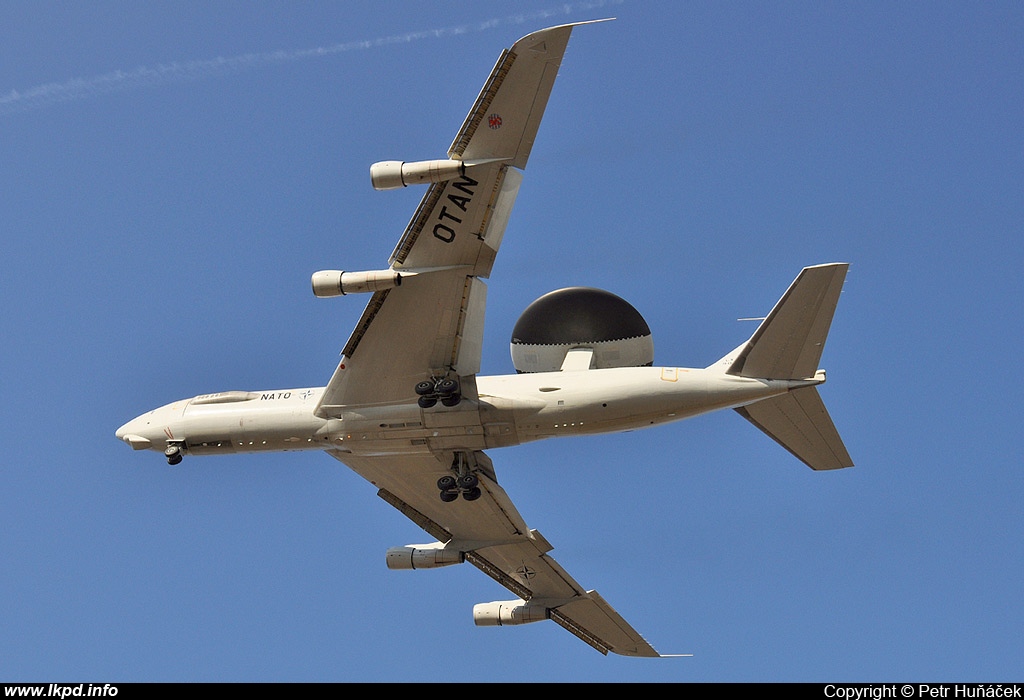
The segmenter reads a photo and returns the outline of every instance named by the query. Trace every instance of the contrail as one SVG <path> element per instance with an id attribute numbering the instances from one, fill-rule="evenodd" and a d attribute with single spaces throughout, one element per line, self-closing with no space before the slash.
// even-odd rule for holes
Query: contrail
<path id="1" fill-rule="evenodd" d="M 483 31 L 503 26 L 523 24 L 528 22 L 621 4 L 624 0 L 592 0 L 588 2 L 566 3 L 553 8 L 445 28 L 425 30 L 373 39 L 352 41 L 316 48 L 264 53 L 249 53 L 235 56 L 161 64 L 154 67 L 140 66 L 130 70 L 117 70 L 96 76 L 44 84 L 21 91 L 12 90 L 0 97 L 0 116 L 30 111 L 61 103 L 81 100 L 110 93 L 175 82 L 187 82 L 275 65 L 433 38 L 441 38 Z"/>

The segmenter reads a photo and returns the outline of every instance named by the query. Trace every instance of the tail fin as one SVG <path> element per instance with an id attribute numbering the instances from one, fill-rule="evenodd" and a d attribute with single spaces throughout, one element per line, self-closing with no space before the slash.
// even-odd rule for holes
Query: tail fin
<path id="1" fill-rule="evenodd" d="M 726 372 L 739 376 L 770 379 L 807 379 L 815 376 L 825 342 L 849 265 L 845 263 L 834 263 L 804 268 L 786 292 L 745 345 L 740 348 Z"/>
<path id="2" fill-rule="evenodd" d="M 718 363 L 726 373 L 746 377 L 777 380 L 824 380 L 824 372 L 819 372 L 818 366 L 849 264 L 834 263 L 804 268 L 777 304 L 746 343 Z M 740 414 L 814 470 L 823 470 L 854 466 L 852 461 L 814 385 L 805 385 L 790 392 L 735 409 Z"/>

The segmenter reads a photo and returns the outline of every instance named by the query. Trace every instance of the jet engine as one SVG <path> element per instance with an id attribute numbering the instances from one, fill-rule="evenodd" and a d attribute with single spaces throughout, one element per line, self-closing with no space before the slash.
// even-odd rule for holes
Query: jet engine
<path id="1" fill-rule="evenodd" d="M 443 544 L 439 543 L 412 545 L 389 548 L 386 553 L 386 561 L 388 569 L 397 570 L 404 570 L 438 568 L 464 562 L 466 557 L 462 552 L 450 549 L 445 549 Z"/>
<path id="2" fill-rule="evenodd" d="M 323 270 L 313 273 L 312 278 L 312 287 L 315 296 L 322 298 L 332 297 L 354 293 L 368 293 L 396 287 L 401 285 L 403 275 L 394 270 L 384 270 L 360 272 L 347 272 L 335 270 Z"/>
<path id="3" fill-rule="evenodd" d="M 476 626 L 504 626 L 524 624 L 549 619 L 550 615 L 549 609 L 542 605 L 530 604 L 520 599 L 511 601 L 498 601 L 487 603 L 476 604 L 473 609 L 474 622 Z"/>
<path id="4" fill-rule="evenodd" d="M 372 164 L 370 169 L 371 181 L 374 188 L 378 190 L 398 189 L 413 184 L 423 184 L 450 180 L 466 172 L 466 164 L 457 160 L 432 160 L 418 162 L 384 161 Z"/>
<path id="5" fill-rule="evenodd" d="M 622 298 L 601 289 L 582 287 L 571 287 L 550 292 L 531 303 L 518 319 L 513 330 L 510 349 L 514 366 L 519 373 L 559 371 L 566 364 L 568 352 L 577 350 L 590 351 L 582 354 L 584 365 L 571 367 L 576 369 L 648 366 L 653 365 L 653 342 L 648 324 L 636 309 Z"/>
<path id="6" fill-rule="evenodd" d="M 383 161 L 372 164 L 370 168 L 371 183 L 375 190 L 386 190 L 397 189 L 413 185 L 445 182 L 467 174 L 467 171 L 479 166 L 501 161 L 506 159 L 493 159 L 463 160 L 447 159 L 411 162 L 397 161 Z"/>

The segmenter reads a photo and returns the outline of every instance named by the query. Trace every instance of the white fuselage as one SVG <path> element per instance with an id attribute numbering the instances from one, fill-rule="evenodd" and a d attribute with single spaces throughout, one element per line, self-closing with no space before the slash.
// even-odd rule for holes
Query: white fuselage
<path id="1" fill-rule="evenodd" d="M 725 374 L 717 368 L 699 369 L 640 367 L 476 377 L 479 401 L 464 400 L 455 407 L 420 408 L 411 396 L 408 403 L 348 406 L 335 418 L 324 419 L 313 414 L 324 388 L 306 388 L 259 392 L 226 392 L 177 401 L 148 412 L 123 425 L 115 434 L 134 448 L 160 450 L 176 444 L 190 455 L 311 449 L 332 449 L 366 455 L 404 454 L 442 450 L 473 450 L 509 446 L 551 437 L 627 431 L 686 418 L 711 411 L 748 404 L 800 387 L 820 383 L 819 379 L 790 381 L 754 379 Z"/>

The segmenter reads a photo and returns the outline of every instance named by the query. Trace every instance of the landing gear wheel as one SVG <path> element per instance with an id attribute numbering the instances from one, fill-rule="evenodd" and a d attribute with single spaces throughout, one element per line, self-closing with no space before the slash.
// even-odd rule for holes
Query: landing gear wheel
<path id="1" fill-rule="evenodd" d="M 415 389 L 415 393 L 420 396 L 426 396 L 434 392 L 434 384 L 429 381 L 423 381 L 416 384 Z"/>
<path id="2" fill-rule="evenodd" d="M 441 402 L 444 406 L 448 407 L 452 407 L 458 405 L 461 400 L 461 394 L 457 393 L 452 394 L 441 397 Z"/>
<path id="3" fill-rule="evenodd" d="M 477 487 L 479 483 L 479 480 L 476 474 L 470 473 L 458 477 L 457 484 L 460 489 L 468 491 Z"/>
<path id="4" fill-rule="evenodd" d="M 443 397 L 455 394 L 459 390 L 459 385 L 457 381 L 453 379 L 445 379 L 438 382 L 435 391 Z"/>
<path id="5" fill-rule="evenodd" d="M 171 445 L 166 448 L 164 453 L 169 465 L 178 465 L 182 460 L 182 455 L 180 447 L 176 445 Z"/>
<path id="6" fill-rule="evenodd" d="M 423 409 L 428 409 L 434 406 L 437 402 L 437 398 L 433 396 L 420 396 L 417 402 L 419 407 Z"/>
<path id="7" fill-rule="evenodd" d="M 448 503 L 455 501 L 458 497 L 459 493 L 457 490 L 448 490 L 446 491 L 440 491 L 440 497 L 441 501 Z"/>
<path id="8" fill-rule="evenodd" d="M 473 501 L 479 498 L 482 493 L 480 488 L 474 486 L 474 488 L 467 490 L 463 492 L 463 498 L 468 501 Z"/>
<path id="9" fill-rule="evenodd" d="M 458 485 L 455 477 L 451 475 L 446 475 L 439 478 L 437 482 L 437 488 L 442 491 L 445 491 L 453 489 Z"/>

